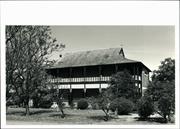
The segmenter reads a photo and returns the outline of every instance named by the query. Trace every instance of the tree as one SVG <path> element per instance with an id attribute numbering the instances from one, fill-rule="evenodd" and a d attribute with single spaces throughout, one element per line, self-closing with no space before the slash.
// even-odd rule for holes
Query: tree
<path id="1" fill-rule="evenodd" d="M 170 82 L 166 82 L 162 81 L 164 82 L 156 81 L 158 82 L 154 82 L 150 83 L 146 92 L 147 95 L 151 97 L 155 105 L 155 109 L 156 113 L 160 114 L 165 120 L 166 122 L 167 120 L 167 115 L 170 121 L 170 115 L 173 114 L 174 114 L 175 110 L 175 85 L 174 81 Z"/>
<path id="2" fill-rule="evenodd" d="M 135 86 L 134 81 L 132 77 L 128 71 L 126 69 L 125 71 L 119 72 L 113 75 L 112 76 L 110 80 L 110 87 L 108 89 L 110 93 L 111 91 L 111 95 L 113 95 L 112 98 L 117 98 L 124 97 L 124 98 L 133 100 L 135 97 Z"/>
<path id="3" fill-rule="evenodd" d="M 51 85 L 52 86 L 48 88 L 51 88 L 47 91 L 49 91 L 49 94 L 52 101 L 53 99 L 53 102 L 56 102 L 58 106 L 57 109 L 57 111 L 60 111 L 62 115 L 61 116 L 63 119 L 65 116 L 65 114 L 63 108 L 64 110 L 64 102 L 63 104 L 64 99 L 64 95 L 69 93 L 68 92 L 68 91 L 63 89 L 63 87 L 59 85 L 57 84 L 59 83 L 55 83 Z"/>
<path id="4" fill-rule="evenodd" d="M 109 83 L 110 83 L 110 86 L 104 91 L 95 99 L 94 98 L 93 104 L 95 104 L 96 103 L 100 109 L 104 112 L 106 116 L 105 115 L 105 120 L 109 120 L 109 114 L 108 114 L 110 103 L 113 100 L 117 98 L 121 98 L 132 99 L 133 101 L 135 94 L 135 89 L 134 81 L 132 77 L 126 69 L 125 71 L 119 72 L 113 75 L 112 76 Z"/>
<path id="5" fill-rule="evenodd" d="M 62 50 L 62 45 L 56 43 L 56 39 L 52 37 L 51 32 L 51 30 L 49 26 L 6 26 L 6 81 L 6 100 L 8 100 L 10 94 L 9 93 L 10 90 L 14 90 L 17 96 L 22 100 L 25 105 L 26 109 L 26 115 L 29 115 L 29 104 L 28 106 L 29 101 L 32 97 L 33 93 L 34 93 L 39 89 L 46 88 L 47 82 L 47 75 L 45 69 L 45 67 L 47 67 L 53 64 L 54 62 L 53 60 L 49 60 L 49 56 L 51 55 L 53 51 L 60 50 Z"/>
<path id="6" fill-rule="evenodd" d="M 169 122 L 171 119 L 170 120 L 171 111 L 173 110 L 172 107 L 172 103 L 170 98 L 168 94 L 165 94 L 165 95 L 161 97 L 158 101 L 158 108 L 160 111 L 160 113 L 163 117 L 166 123 L 167 121 L 167 115 L 168 117 Z"/>
<path id="7" fill-rule="evenodd" d="M 111 111 L 115 112 L 115 110 L 117 114 L 120 115 L 126 115 L 132 112 L 134 107 L 134 105 L 132 101 L 128 99 L 122 98 L 117 98 L 112 101 L 111 102 L 109 108 Z"/>
<path id="8" fill-rule="evenodd" d="M 109 107 L 110 99 L 109 95 L 107 91 L 103 91 L 103 92 L 99 94 L 96 98 L 92 97 L 93 98 L 89 98 L 90 103 L 96 105 L 97 104 L 99 109 L 101 109 L 105 114 L 105 119 L 103 120 L 108 121 L 109 119 L 109 113 L 108 115 Z"/>
<path id="9" fill-rule="evenodd" d="M 147 96 L 144 96 L 138 100 L 137 106 L 138 114 L 142 119 L 146 119 L 148 117 L 152 114 L 153 114 L 154 110 L 154 107 L 151 97 Z"/>
<path id="10" fill-rule="evenodd" d="M 63 91 L 58 89 L 56 100 L 56 101 L 58 105 L 58 110 L 61 111 L 62 115 L 61 117 L 64 118 L 65 116 L 65 114 L 63 108 L 64 107 L 63 102 L 63 96 L 65 92 L 63 92 Z"/>
<path id="11" fill-rule="evenodd" d="M 166 58 L 165 60 L 161 62 L 161 65 L 160 65 L 158 70 L 154 71 L 152 77 L 152 81 L 149 85 L 147 89 L 146 94 L 152 98 L 154 102 L 156 111 L 158 113 L 167 121 L 167 115 L 170 121 L 170 115 L 173 114 L 174 114 L 175 108 L 175 60 L 174 60 L 170 58 Z"/>
<path id="12" fill-rule="evenodd" d="M 36 108 L 50 108 L 53 103 L 54 99 L 53 96 L 53 92 L 56 92 L 56 90 L 52 91 L 53 90 L 49 89 L 45 88 L 47 89 L 39 89 L 35 92 L 33 94 L 31 99 L 33 100 L 33 107 Z"/>
<path id="13" fill-rule="evenodd" d="M 175 60 L 170 58 L 167 58 L 163 61 L 161 61 L 161 65 L 159 66 L 158 70 L 153 71 L 152 80 L 153 81 L 159 81 L 164 82 L 162 81 L 167 81 L 171 82 L 171 81 L 175 80 Z"/>

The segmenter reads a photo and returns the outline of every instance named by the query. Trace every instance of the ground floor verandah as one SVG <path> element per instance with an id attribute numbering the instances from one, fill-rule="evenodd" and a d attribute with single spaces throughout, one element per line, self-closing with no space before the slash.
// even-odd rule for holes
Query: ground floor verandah
<path id="1" fill-rule="evenodd" d="M 68 105 L 70 105 L 75 102 L 76 103 L 79 99 L 83 98 L 96 97 L 110 86 L 109 83 L 104 83 L 100 84 L 71 84 L 72 85 L 65 84 L 67 85 L 63 84 L 64 85 L 60 84 L 56 84 L 56 88 L 59 90 L 57 90 L 60 95 L 64 101 L 68 103 Z M 141 91 L 141 87 L 135 87 L 137 88 L 137 92 L 136 95 L 140 97 L 142 96 L 140 95 L 142 95 L 140 91 Z"/>

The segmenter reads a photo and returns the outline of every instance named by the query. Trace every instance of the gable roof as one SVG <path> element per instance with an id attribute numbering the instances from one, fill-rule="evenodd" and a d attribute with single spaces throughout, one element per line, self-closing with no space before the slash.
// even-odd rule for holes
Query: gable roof
<path id="1" fill-rule="evenodd" d="M 122 48 L 110 48 L 108 49 L 102 49 L 87 51 L 81 51 L 72 53 L 68 53 L 64 55 L 60 61 L 59 61 L 53 66 L 50 68 L 62 68 L 73 67 L 88 66 L 103 65 L 114 64 L 131 63 L 141 63 L 148 71 L 152 71 L 148 68 L 142 63 L 138 61 L 132 60 L 125 58 L 124 52 Z"/>

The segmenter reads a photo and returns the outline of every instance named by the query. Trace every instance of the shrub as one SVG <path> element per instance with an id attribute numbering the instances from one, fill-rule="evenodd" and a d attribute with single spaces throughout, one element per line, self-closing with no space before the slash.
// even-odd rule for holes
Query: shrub
<path id="1" fill-rule="evenodd" d="M 87 109 L 88 107 L 88 102 L 84 99 L 80 99 L 77 104 L 77 109 Z"/>
<path id="2" fill-rule="evenodd" d="M 173 106 L 170 98 L 169 95 L 166 94 L 160 98 L 158 102 L 158 108 L 166 122 L 167 122 L 167 115 L 170 120 L 170 116 Z"/>
<path id="3" fill-rule="evenodd" d="M 110 103 L 109 109 L 113 112 L 115 112 L 115 111 L 118 106 L 117 100 L 118 101 L 117 99 L 113 101 Z"/>
<path id="4" fill-rule="evenodd" d="M 53 101 L 47 100 L 42 100 L 41 102 L 40 100 L 39 107 L 42 108 L 50 108 L 53 103 L 51 102 Z"/>
<path id="5" fill-rule="evenodd" d="M 98 104 L 97 101 L 97 96 L 96 98 L 92 96 L 93 97 L 86 98 L 88 102 L 89 106 L 90 104 L 91 109 L 98 110 L 96 109 L 100 109 Z"/>
<path id="6" fill-rule="evenodd" d="M 52 99 L 47 95 L 48 96 L 44 96 L 39 102 L 39 103 L 38 107 L 41 108 L 50 108 L 53 103 Z"/>
<path id="7" fill-rule="evenodd" d="M 97 110 L 99 109 L 99 105 L 96 103 L 92 104 L 94 103 L 91 104 L 92 108 L 92 109 Z"/>
<path id="8" fill-rule="evenodd" d="M 152 114 L 153 114 L 154 110 L 154 106 L 152 101 L 150 97 L 143 96 L 145 97 L 140 98 L 137 104 L 138 114 L 140 117 L 141 118 L 145 119 L 146 118 Z"/>
<path id="9" fill-rule="evenodd" d="M 125 115 L 130 113 L 131 112 L 132 112 L 134 106 L 133 102 L 127 99 L 123 98 L 118 98 L 116 99 L 110 103 L 110 107 L 109 107 L 111 111 L 115 112 L 114 111 L 117 109 L 118 116 L 119 115 Z"/>

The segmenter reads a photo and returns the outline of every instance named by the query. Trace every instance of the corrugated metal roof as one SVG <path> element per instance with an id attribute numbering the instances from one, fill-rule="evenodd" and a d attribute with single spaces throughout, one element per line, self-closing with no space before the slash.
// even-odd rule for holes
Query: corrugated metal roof
<path id="1" fill-rule="evenodd" d="M 53 66 L 50 68 L 58 68 L 73 67 L 88 66 L 101 65 L 114 64 L 131 63 L 142 63 L 138 61 L 132 60 L 125 58 L 124 53 L 122 48 L 110 48 L 108 49 L 102 49 L 87 51 L 81 51 L 72 53 L 68 53 L 64 55 L 60 61 L 59 61 Z M 145 67 L 147 68 L 146 65 Z"/>

